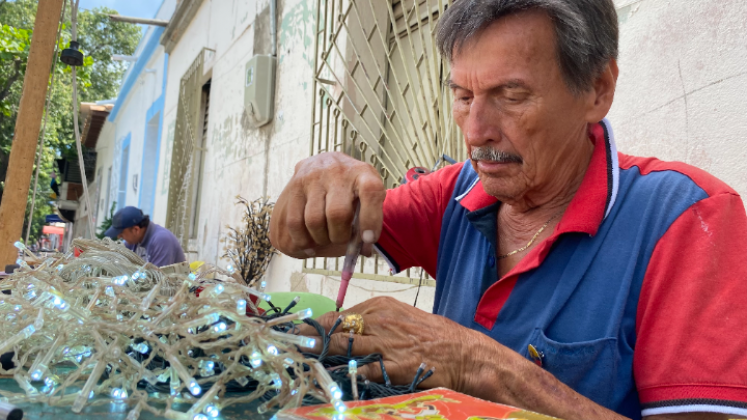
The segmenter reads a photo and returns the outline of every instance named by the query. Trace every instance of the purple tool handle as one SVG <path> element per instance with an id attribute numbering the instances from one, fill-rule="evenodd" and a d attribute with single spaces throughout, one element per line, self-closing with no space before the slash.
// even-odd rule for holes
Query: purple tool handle
<path id="1" fill-rule="evenodd" d="M 338 310 L 342 308 L 349 283 L 354 271 L 356 263 L 360 254 L 362 246 L 362 240 L 360 236 L 359 219 L 360 207 L 360 203 L 358 203 L 352 225 L 352 230 L 350 242 L 348 243 L 341 276 L 341 282 L 336 301 L 336 306 Z"/>

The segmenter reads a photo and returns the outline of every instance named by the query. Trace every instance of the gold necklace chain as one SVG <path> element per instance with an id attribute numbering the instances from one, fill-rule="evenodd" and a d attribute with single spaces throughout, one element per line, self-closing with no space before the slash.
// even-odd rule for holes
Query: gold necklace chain
<path id="1" fill-rule="evenodd" d="M 562 210 L 556 213 L 540 228 L 526 245 L 520 248 L 503 255 L 500 255 L 496 258 L 502 259 L 516 254 L 525 250 L 529 248 L 544 229 L 548 226 L 550 222 L 562 213 Z"/>

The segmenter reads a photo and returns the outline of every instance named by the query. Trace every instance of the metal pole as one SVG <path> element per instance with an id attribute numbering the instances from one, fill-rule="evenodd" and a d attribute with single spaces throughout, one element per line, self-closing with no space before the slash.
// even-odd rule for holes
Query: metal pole
<path id="1" fill-rule="evenodd" d="M 164 27 L 168 26 L 169 21 L 157 19 L 152 19 L 133 17 L 122 16 L 120 15 L 108 14 L 110 20 L 117 22 L 121 22 L 139 24 L 158 26 Z"/>

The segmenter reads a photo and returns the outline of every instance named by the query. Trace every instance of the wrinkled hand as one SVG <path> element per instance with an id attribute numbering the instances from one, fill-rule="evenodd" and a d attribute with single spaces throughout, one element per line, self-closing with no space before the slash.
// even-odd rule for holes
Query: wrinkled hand
<path id="1" fill-rule="evenodd" d="M 340 315 L 346 315 L 356 313 L 362 315 L 364 322 L 363 335 L 355 335 L 352 347 L 352 356 L 364 356 L 374 353 L 383 354 L 385 369 L 393 384 L 398 385 L 411 385 L 420 364 L 425 362 L 426 370 L 435 367 L 435 373 L 420 385 L 421 388 L 445 387 L 464 392 L 467 378 L 471 365 L 469 358 L 469 343 L 476 339 L 475 332 L 439 315 L 433 315 L 389 297 L 378 297 L 359 304 L 341 313 L 331 312 L 323 315 L 316 320 L 328 331 Z M 332 335 L 328 355 L 347 355 L 349 333 L 338 327 Z M 381 369 L 378 362 L 359 367 L 358 372 L 374 382 L 384 383 Z M 315 329 L 308 325 L 302 325 L 301 334 L 316 339 L 317 347 L 313 350 L 321 351 L 322 341 Z"/>
<path id="2" fill-rule="evenodd" d="M 269 235 L 273 246 L 285 254 L 297 258 L 342 256 L 351 237 L 351 227 L 355 212 L 357 199 L 360 203 L 359 226 L 364 245 L 363 250 L 364 255 L 371 255 L 373 245 L 378 239 L 382 228 L 383 204 L 386 193 L 381 177 L 373 166 L 337 152 L 317 154 L 296 164 L 294 175 L 281 194 L 275 205 L 271 220 Z"/>

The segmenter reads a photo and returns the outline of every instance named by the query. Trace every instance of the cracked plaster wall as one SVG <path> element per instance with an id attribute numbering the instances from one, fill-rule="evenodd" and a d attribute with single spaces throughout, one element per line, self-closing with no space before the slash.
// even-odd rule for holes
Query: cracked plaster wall
<path id="1" fill-rule="evenodd" d="M 634 1 L 617 0 L 621 39 L 619 63 L 620 71 L 615 101 L 609 116 L 615 131 L 618 149 L 624 153 L 641 156 L 654 156 L 664 160 L 677 160 L 699 167 L 718 177 L 740 193 L 744 201 L 747 196 L 747 137 L 747 100 L 747 2 L 740 0 L 699 1 L 695 0 L 660 1 L 650 0 Z"/>

